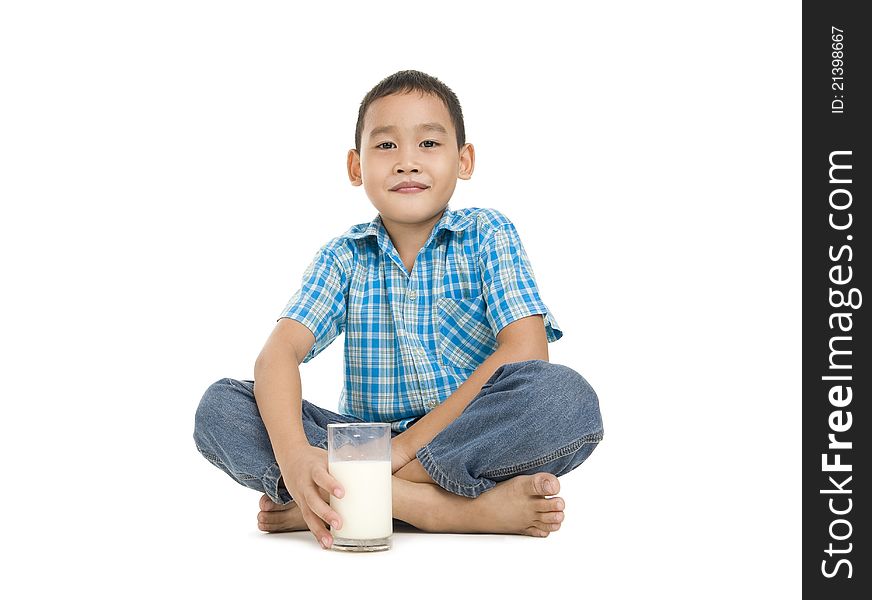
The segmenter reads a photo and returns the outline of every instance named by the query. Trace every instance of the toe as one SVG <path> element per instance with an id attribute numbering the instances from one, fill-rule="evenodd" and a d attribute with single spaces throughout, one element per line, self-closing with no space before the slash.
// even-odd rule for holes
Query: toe
<path id="1" fill-rule="evenodd" d="M 263 511 L 258 514 L 258 521 L 262 523 L 269 524 L 273 524 L 283 522 L 285 517 L 282 513 L 282 511 Z"/>
<path id="2" fill-rule="evenodd" d="M 537 473 L 531 478 L 532 495 L 548 496 L 553 495 L 558 493 L 560 488 L 557 477 L 549 473 Z"/>
<path id="3" fill-rule="evenodd" d="M 263 511 L 258 514 L 258 527 L 261 531 L 274 532 L 286 531 L 290 529 L 285 519 L 286 515 L 285 511 Z"/>
<path id="4" fill-rule="evenodd" d="M 547 532 L 551 532 L 556 531 L 560 529 L 561 525 L 560 523 L 550 523 L 536 522 L 535 526 L 541 530 Z"/>
<path id="5" fill-rule="evenodd" d="M 553 498 L 544 498 L 535 502 L 535 507 L 538 512 L 562 512 L 565 508 L 565 503 L 563 499 L 558 497 Z"/>
<path id="6" fill-rule="evenodd" d="M 549 532 L 534 526 L 526 528 L 526 534 L 535 537 L 547 537 L 549 534 Z"/>
<path id="7" fill-rule="evenodd" d="M 564 519 L 564 512 L 545 512 L 539 514 L 539 521 L 549 524 L 561 523 Z"/>
<path id="8" fill-rule="evenodd" d="M 285 511 L 291 509 L 294 505 L 293 501 L 285 504 L 278 504 L 272 501 L 268 496 L 264 495 L 260 501 L 260 509 L 263 511 Z"/>
<path id="9" fill-rule="evenodd" d="M 269 513 L 263 512 L 258 513 L 258 529 L 262 531 L 270 531 L 272 526 L 267 520 L 266 517 Z"/>
<path id="10" fill-rule="evenodd" d="M 266 511 L 286 510 L 290 505 L 284 505 L 278 504 L 272 501 L 267 495 L 263 495 L 260 501 L 260 506 L 261 510 Z"/>

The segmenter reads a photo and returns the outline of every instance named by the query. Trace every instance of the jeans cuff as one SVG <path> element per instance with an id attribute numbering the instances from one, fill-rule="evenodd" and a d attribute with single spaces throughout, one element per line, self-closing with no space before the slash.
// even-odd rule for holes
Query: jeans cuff
<path id="1" fill-rule="evenodd" d="M 284 486 L 279 487 L 279 482 L 281 478 L 281 473 L 280 468 L 277 464 L 273 464 L 267 470 L 262 479 L 263 488 L 268 497 L 276 504 L 286 504 L 292 500 L 292 498 L 287 490 Z"/>
<path id="2" fill-rule="evenodd" d="M 593 450 L 583 453 L 583 447 L 589 443 L 595 447 L 603 438 L 603 432 L 599 431 L 582 437 L 570 444 L 553 452 L 533 460 L 518 464 L 485 472 L 482 476 L 498 478 L 513 477 L 537 467 L 541 467 L 562 458 L 582 452 L 585 459 Z M 561 473 L 555 472 L 551 469 L 546 469 L 545 472 L 549 472 L 557 476 L 561 476 L 566 473 Z"/>
<path id="3" fill-rule="evenodd" d="M 438 465 L 430 449 L 430 444 L 423 446 L 416 454 L 416 457 L 433 481 L 443 489 L 456 495 L 472 498 L 476 498 L 482 493 L 496 486 L 496 483 L 492 480 L 480 478 L 471 485 L 460 483 L 450 478 Z"/>

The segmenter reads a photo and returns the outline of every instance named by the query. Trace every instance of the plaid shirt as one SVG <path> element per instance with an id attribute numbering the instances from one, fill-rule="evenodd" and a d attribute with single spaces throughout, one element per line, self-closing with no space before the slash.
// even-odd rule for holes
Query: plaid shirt
<path id="1" fill-rule="evenodd" d="M 453 393 L 497 347 L 496 333 L 511 322 L 530 315 L 543 315 L 548 342 L 561 338 L 562 332 L 540 297 L 531 267 L 514 225 L 497 210 L 470 208 L 456 211 L 446 210 L 416 258 L 411 274 L 407 272 L 379 217 L 369 223 L 356 225 L 321 248 L 304 274 L 301 288 L 293 295 L 278 318 L 290 318 L 304 324 L 317 340 L 303 362 L 314 357 L 345 331 L 345 380 L 338 411 L 372 422 L 390 422 L 394 431 L 402 431 Z"/>

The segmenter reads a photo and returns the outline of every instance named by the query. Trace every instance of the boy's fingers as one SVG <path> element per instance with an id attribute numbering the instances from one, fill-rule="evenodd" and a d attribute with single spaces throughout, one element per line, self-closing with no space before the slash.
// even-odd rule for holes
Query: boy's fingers
<path id="1" fill-rule="evenodd" d="M 331 524 L 336 528 L 341 527 L 341 522 L 339 516 L 321 497 L 316 494 L 308 494 L 305 498 L 308 504 L 308 508 L 320 518 L 325 523 Z"/>
<path id="2" fill-rule="evenodd" d="M 344 495 L 344 491 L 338 481 L 326 470 L 322 468 L 313 470 L 313 478 L 316 484 L 320 487 L 336 497 L 340 498 Z"/>
<path id="3" fill-rule="evenodd" d="M 317 541 L 326 549 L 332 545 L 332 537 L 324 525 L 324 522 L 312 511 L 308 509 L 302 511 L 304 520 Z"/>

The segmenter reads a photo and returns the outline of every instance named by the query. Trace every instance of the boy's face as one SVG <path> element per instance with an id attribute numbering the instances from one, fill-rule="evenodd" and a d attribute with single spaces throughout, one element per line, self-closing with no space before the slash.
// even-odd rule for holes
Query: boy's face
<path id="1" fill-rule="evenodd" d="M 363 185 L 367 195 L 380 214 L 385 225 L 434 225 L 452 196 L 458 179 L 470 179 L 474 166 L 474 150 L 471 144 L 466 144 L 458 151 L 455 130 L 446 106 L 437 96 L 415 92 L 387 96 L 374 101 L 368 108 L 364 118 L 360 153 L 353 149 L 348 153 L 348 174 L 353 185 Z M 412 187 L 402 186 L 410 182 Z"/>

